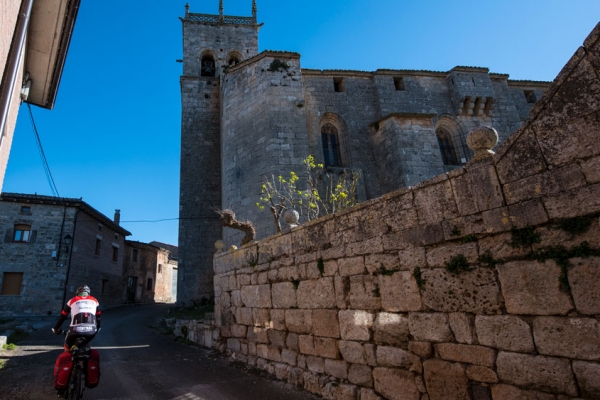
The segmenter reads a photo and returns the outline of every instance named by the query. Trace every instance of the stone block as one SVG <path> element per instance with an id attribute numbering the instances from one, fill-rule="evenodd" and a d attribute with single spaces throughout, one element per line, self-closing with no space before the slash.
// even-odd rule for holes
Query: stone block
<path id="1" fill-rule="evenodd" d="M 253 322 L 254 326 L 269 328 L 271 327 L 270 316 L 269 310 L 268 309 L 258 308 L 253 308 L 252 310 L 253 318 Z"/>
<path id="2" fill-rule="evenodd" d="M 375 322 L 373 326 L 374 340 L 376 344 L 383 344 L 401 346 L 403 343 L 405 346 L 409 339 L 409 333 L 408 318 L 402 315 L 393 313 L 382 312 L 377 314 Z"/>
<path id="3" fill-rule="evenodd" d="M 365 387 L 373 387 L 373 381 L 372 368 L 366 365 L 362 364 L 350 364 L 348 371 L 348 378 L 349 382 L 358 385 Z"/>
<path id="4" fill-rule="evenodd" d="M 499 160 L 497 160 L 496 166 L 501 184 L 506 184 L 530 176 L 535 175 L 544 170 L 546 166 L 541 150 L 534 133 L 532 129 L 527 126 L 519 131 L 518 136 L 515 136 L 509 150 L 504 154 L 500 154 Z"/>
<path id="5" fill-rule="evenodd" d="M 450 361 L 454 361 L 489 367 L 494 367 L 496 354 L 494 350 L 488 347 L 473 345 L 469 345 L 449 343 L 440 343 L 434 345 L 436 352 L 440 358 Z"/>
<path id="6" fill-rule="evenodd" d="M 553 219 L 568 218 L 584 215 L 592 214 L 600 211 L 600 184 L 596 183 L 585 187 L 555 195 L 549 196 L 543 198 L 544 205 L 547 211 L 549 218 Z"/>
<path id="7" fill-rule="evenodd" d="M 504 384 L 492 385 L 492 398 L 495 400 L 509 399 L 528 400 L 556 400 L 556 397 L 554 395 L 537 391 L 525 390 L 520 389 L 516 387 Z"/>
<path id="8" fill-rule="evenodd" d="M 246 307 L 259 308 L 271 308 L 272 305 L 271 300 L 271 292 L 270 285 L 266 284 L 267 285 L 257 285 L 243 286 L 241 289 L 241 295 L 242 301 Z"/>
<path id="9" fill-rule="evenodd" d="M 411 333 L 416 341 L 443 342 L 453 341 L 454 338 L 449 326 L 447 314 L 439 313 L 409 313 L 409 329 Z"/>
<path id="10" fill-rule="evenodd" d="M 581 393 L 584 398 L 600 398 L 600 364 L 574 360 L 572 364 L 573 370 L 577 379 L 577 381 L 581 390 Z"/>
<path id="11" fill-rule="evenodd" d="M 384 251 L 383 250 L 383 243 L 382 238 L 378 236 L 374 238 L 357 242 L 351 242 L 347 244 L 346 249 L 346 255 L 350 257 L 360 255 L 365 255 Z"/>
<path id="12" fill-rule="evenodd" d="M 364 343 L 365 356 L 367 361 L 367 365 L 373 366 L 377 366 L 376 351 L 376 346 L 372 344 L 368 343 Z"/>
<path id="13" fill-rule="evenodd" d="M 231 339 L 227 339 L 227 349 L 228 349 L 234 352 L 239 353 L 240 351 L 240 341 L 239 339 L 235 339 L 229 338 Z"/>
<path id="14" fill-rule="evenodd" d="M 336 339 L 319 337 L 314 337 L 315 354 L 327 358 L 331 358 L 335 359 L 339 357 L 338 345 L 338 341 Z"/>
<path id="15" fill-rule="evenodd" d="M 533 199 L 508 206 L 509 214 L 513 226 L 520 229 L 530 226 L 542 225 L 548 221 L 548 216 L 541 199 Z"/>
<path id="16" fill-rule="evenodd" d="M 279 363 L 275 365 L 275 375 L 277 379 L 282 380 L 286 380 L 289 375 L 289 366 L 287 365 Z"/>
<path id="17" fill-rule="evenodd" d="M 429 342 L 417 342 L 411 341 L 408 345 L 408 350 L 413 353 L 424 359 L 429 358 L 432 354 L 432 344 Z"/>
<path id="18" fill-rule="evenodd" d="M 336 304 L 337 309 L 346 309 L 347 307 L 346 300 L 346 296 L 350 289 L 349 281 L 348 277 L 335 276 L 334 279 L 335 298 Z"/>
<path id="19" fill-rule="evenodd" d="M 426 269 L 421 269 L 421 276 L 425 281 L 424 288 L 421 292 L 423 304 L 432 310 L 446 312 L 466 312 L 478 314 L 494 314 L 504 307 L 494 269 L 480 267 L 472 270 L 454 274 L 442 268 Z"/>
<path id="20" fill-rule="evenodd" d="M 482 366 L 476 365 L 469 365 L 466 370 L 467 376 L 470 380 L 487 383 L 498 383 L 498 378 L 496 373 L 493 369 Z"/>
<path id="21" fill-rule="evenodd" d="M 600 314 L 600 273 L 600 257 L 590 257 L 583 259 L 576 258 L 571 260 L 572 266 L 568 273 L 568 277 L 571 288 L 571 292 L 577 311 L 582 314 L 593 315 Z"/>
<path id="22" fill-rule="evenodd" d="M 339 400 L 356 400 L 358 393 L 358 389 L 355 385 L 341 384 L 330 382 L 326 385 L 331 387 L 331 392 L 333 396 L 332 399 Z M 325 394 L 323 394 L 323 398 L 325 399 Z"/>
<path id="23" fill-rule="evenodd" d="M 484 254 L 488 252 L 496 259 L 501 260 L 505 260 L 509 258 L 525 258 L 531 250 L 519 247 L 513 247 L 509 244 L 512 240 L 510 233 L 503 233 L 482 238 L 478 240 L 480 254 Z M 511 228 L 512 224 L 509 220 L 507 211 L 506 217 L 507 221 L 507 226 L 505 230 Z"/>
<path id="24" fill-rule="evenodd" d="M 585 161 L 581 164 L 581 168 L 587 182 L 591 183 L 595 183 L 600 182 L 600 157 L 595 157 Z"/>
<path id="25" fill-rule="evenodd" d="M 340 276 L 361 275 L 365 272 L 365 260 L 363 256 L 354 257 L 342 258 L 338 260 L 338 268 Z"/>
<path id="26" fill-rule="evenodd" d="M 270 329 L 266 331 L 268 332 L 267 333 L 270 345 L 272 346 L 281 347 L 279 348 L 285 347 L 286 337 L 287 333 L 284 331 Z"/>
<path id="27" fill-rule="evenodd" d="M 484 232 L 489 233 L 497 233 L 504 232 L 508 229 L 510 229 L 511 223 L 509 216 L 508 207 L 500 207 L 498 208 L 482 212 L 481 214 L 482 222 Z"/>
<path id="28" fill-rule="evenodd" d="M 241 292 L 238 290 L 234 290 L 232 291 L 231 292 L 231 304 L 236 307 L 241 307 L 243 304 L 241 298 Z"/>
<path id="29" fill-rule="evenodd" d="M 296 366 L 297 364 L 297 359 L 298 353 L 295 351 L 287 349 L 282 349 L 281 352 L 281 361 L 291 366 Z"/>
<path id="30" fill-rule="evenodd" d="M 399 262 L 397 254 L 382 253 L 366 255 L 364 263 L 368 273 L 371 274 L 375 274 L 383 268 L 387 270 L 395 270 L 399 269 Z"/>
<path id="31" fill-rule="evenodd" d="M 350 340 L 367 341 L 371 339 L 371 330 L 374 320 L 374 315 L 371 313 L 366 311 L 350 310 L 340 310 L 338 314 L 340 325 L 340 332 L 343 340 Z"/>
<path id="32" fill-rule="evenodd" d="M 344 360 L 350 363 L 357 364 L 366 364 L 367 362 L 364 348 L 362 344 L 358 342 L 341 340 L 338 343 L 339 350 Z"/>
<path id="33" fill-rule="evenodd" d="M 359 394 L 360 392 L 360 400 L 383 400 L 383 398 L 379 396 L 371 389 L 361 388 Z"/>
<path id="34" fill-rule="evenodd" d="M 272 286 L 272 304 L 273 308 L 294 308 L 297 306 L 296 293 L 296 288 L 292 282 L 284 282 L 280 283 L 274 283 Z"/>
<path id="35" fill-rule="evenodd" d="M 338 261 L 336 260 L 325 260 L 323 263 L 323 271 L 322 276 L 333 276 L 338 274 Z"/>
<path id="36" fill-rule="evenodd" d="M 288 349 L 298 351 L 298 334 L 294 333 L 288 332 L 286 339 L 286 346 Z"/>
<path id="37" fill-rule="evenodd" d="M 468 381 L 464 366 L 458 363 L 453 363 L 436 359 L 430 359 L 423 362 L 425 384 L 431 400 L 470 400 Z"/>
<path id="38" fill-rule="evenodd" d="M 266 359 L 271 360 L 269 361 L 281 362 L 281 351 L 279 348 L 268 346 L 267 349 L 267 354 Z"/>
<path id="39" fill-rule="evenodd" d="M 349 277 L 350 288 L 346 296 L 346 301 L 350 308 L 365 310 L 377 310 L 381 308 L 381 296 L 378 282 L 378 278 L 370 275 L 355 275 Z"/>
<path id="40" fill-rule="evenodd" d="M 584 360 L 600 360 L 600 323 L 596 319 L 588 318 L 537 317 L 533 321 L 533 333 L 537 349 L 540 354 L 554 356 L 559 356 L 571 358 L 576 358 Z"/>
<path id="41" fill-rule="evenodd" d="M 556 315 L 565 314 L 573 308 L 570 298 L 566 293 L 560 290 L 559 281 L 560 269 L 553 260 L 549 260 L 544 263 L 533 261 L 520 261 L 510 262 L 497 266 L 507 311 L 512 314 L 549 315 Z"/>
<path id="42" fill-rule="evenodd" d="M 446 243 L 443 245 L 432 248 L 428 250 L 426 255 L 428 267 L 444 267 L 446 262 L 459 255 L 463 255 L 470 264 L 476 263 L 478 258 L 477 249 L 477 245 L 474 241 L 470 243 L 462 243 L 458 244 L 454 243 Z"/>
<path id="43" fill-rule="evenodd" d="M 243 325 L 247 325 L 249 326 L 253 324 L 252 312 L 252 308 L 246 308 L 240 307 L 242 308 L 237 308 L 235 314 L 235 318 L 237 323 Z"/>
<path id="44" fill-rule="evenodd" d="M 256 346 L 256 355 L 261 358 L 266 359 L 268 358 L 268 346 L 265 344 L 260 344 Z"/>
<path id="45" fill-rule="evenodd" d="M 299 333 L 312 333 L 312 310 L 306 310 L 292 309 L 285 311 L 285 323 L 287 328 L 290 332 Z"/>
<path id="46" fill-rule="evenodd" d="M 420 291 L 415 279 L 412 275 L 412 271 L 401 271 L 388 275 L 379 275 L 379 289 L 381 297 L 381 306 L 384 310 L 398 312 L 417 311 L 421 310 L 422 304 Z"/>
<path id="47" fill-rule="evenodd" d="M 442 224 L 438 222 L 439 223 L 435 223 L 424 225 L 419 225 L 413 228 L 408 229 L 402 233 L 402 239 L 407 242 L 410 246 L 405 246 L 404 248 L 412 246 L 416 247 L 433 245 L 444 241 L 445 239 Z"/>
<path id="48" fill-rule="evenodd" d="M 316 350 L 315 352 L 314 338 L 313 336 L 305 335 L 299 335 L 298 339 L 298 343 L 299 351 L 301 354 L 312 355 L 317 355 Z"/>
<path id="49" fill-rule="evenodd" d="M 424 187 L 416 188 L 414 192 L 414 203 L 420 223 L 430 224 L 433 223 L 438 223 L 446 219 L 458 218 L 459 214 L 455 200 L 451 184 L 449 180 L 445 180 L 438 183 Z"/>
<path id="50" fill-rule="evenodd" d="M 325 359 L 318 357 L 312 356 L 308 356 L 306 359 L 306 365 L 309 371 L 317 373 L 321 373 L 321 374 L 325 372 Z"/>
<path id="51" fill-rule="evenodd" d="M 230 328 L 231 328 L 231 335 L 234 337 L 241 338 L 245 338 L 246 334 L 247 326 L 244 325 L 232 324 Z"/>
<path id="52" fill-rule="evenodd" d="M 473 344 L 473 337 L 472 318 L 469 314 L 463 313 L 450 313 L 448 316 L 450 326 L 454 334 L 454 336 L 457 342 L 465 344 Z"/>
<path id="53" fill-rule="evenodd" d="M 456 177 L 450 180 L 452 184 L 454 191 L 457 207 L 461 215 L 467 215 L 476 213 L 503 206 L 504 200 L 494 165 L 483 165 L 469 168 L 468 173 Z"/>
<path id="54" fill-rule="evenodd" d="M 399 250 L 397 255 L 400 270 L 407 270 L 412 271 L 416 267 L 425 265 L 426 261 L 426 255 L 424 247 L 412 247 L 403 250 Z"/>
<path id="55" fill-rule="evenodd" d="M 256 327 L 249 327 L 247 331 L 247 339 L 252 342 L 259 343 L 269 343 L 268 333 L 268 329 L 264 328 Z"/>
<path id="56" fill-rule="evenodd" d="M 389 212 L 386 223 L 391 227 L 394 232 L 399 231 L 416 226 L 418 223 L 418 219 L 416 211 L 413 205 L 413 191 L 409 191 L 399 192 L 397 191 L 384 195 L 385 203 L 385 207 Z"/>
<path id="57" fill-rule="evenodd" d="M 341 360 L 325 359 L 325 373 L 331 376 L 335 377 L 339 379 L 347 379 L 348 375 L 348 365 L 345 361 Z"/>
<path id="58" fill-rule="evenodd" d="M 316 280 L 304 281 L 300 282 L 297 291 L 298 307 L 306 309 L 333 308 L 335 307 L 336 301 L 333 279 L 334 278 L 328 277 Z"/>
<path id="59" fill-rule="evenodd" d="M 418 389 L 412 373 L 404 370 L 388 368 L 375 368 L 373 371 L 374 384 L 375 390 L 389 400 L 420 400 L 421 395 Z"/>
<path id="60" fill-rule="evenodd" d="M 312 333 L 317 336 L 336 338 L 340 338 L 340 331 L 338 319 L 338 312 L 335 310 L 312 310 Z"/>
<path id="61" fill-rule="evenodd" d="M 422 365 L 419 357 L 405 350 L 399 348 L 386 346 L 377 346 L 376 355 L 378 365 L 384 367 L 397 367 L 421 374 L 422 372 Z"/>
<path id="62" fill-rule="evenodd" d="M 286 330 L 285 317 L 285 310 L 281 309 L 271 309 L 269 312 L 270 315 L 271 325 L 272 328 L 278 330 Z"/>
<path id="63" fill-rule="evenodd" d="M 577 389 L 569 361 L 564 359 L 554 358 L 516 353 L 500 352 L 497 358 L 497 373 L 500 381 L 518 386 L 555 393 L 563 393 L 573 397 L 577 396 Z"/>
<path id="64" fill-rule="evenodd" d="M 480 344 L 498 349 L 516 352 L 534 352 L 534 347 L 533 338 L 530 326 L 522 319 L 515 316 L 503 315 L 497 316 L 475 316 L 475 324 L 477 332 L 477 336 Z"/>

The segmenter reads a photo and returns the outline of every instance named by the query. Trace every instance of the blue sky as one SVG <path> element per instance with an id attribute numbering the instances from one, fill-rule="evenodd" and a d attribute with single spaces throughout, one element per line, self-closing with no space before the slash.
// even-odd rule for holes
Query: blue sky
<path id="1" fill-rule="evenodd" d="M 122 226 L 132 232 L 131 240 L 177 244 L 179 183 L 180 123 L 179 79 L 181 72 L 182 45 L 180 16 L 184 15 L 185 1 L 161 0 L 120 0 L 84 1 L 81 5 L 54 111 L 31 107 L 45 153 L 60 196 L 80 198 L 112 219 L 115 208 L 121 210 Z M 487 67 L 492 72 L 509 74 L 511 79 L 552 80 L 600 19 L 600 2 L 596 0 L 472 0 L 305 0 L 301 1 L 257 0 L 259 21 L 264 23 L 259 34 L 259 50 L 286 50 L 300 53 L 302 67 L 316 69 L 340 69 L 373 71 L 379 68 L 446 71 L 457 65 Z M 26 105 L 22 104 L 3 188 L 4 192 L 52 194 L 43 169 Z M 225 15 L 251 16 L 251 0 L 224 0 Z M 190 12 L 218 14 L 218 0 L 189 0 Z"/>

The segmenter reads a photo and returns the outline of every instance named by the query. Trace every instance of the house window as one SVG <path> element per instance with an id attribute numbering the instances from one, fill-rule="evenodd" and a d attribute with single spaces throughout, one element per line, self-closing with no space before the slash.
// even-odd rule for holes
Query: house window
<path id="1" fill-rule="evenodd" d="M 97 236 L 95 246 L 94 255 L 99 256 L 100 254 L 101 247 L 102 243 L 102 238 L 98 238 Z"/>
<path id="2" fill-rule="evenodd" d="M 322 126 L 321 130 L 323 151 L 325 166 L 341 166 L 340 154 L 339 149 L 339 140 L 338 131 L 336 127 L 329 123 L 327 123 Z"/>
<path id="3" fill-rule="evenodd" d="M 158 264 L 158 273 L 162 273 L 162 264 Z"/>
<path id="4" fill-rule="evenodd" d="M 209 55 L 202 57 L 201 64 L 201 76 L 206 77 L 215 77 L 215 63 L 213 57 Z"/>
<path id="5" fill-rule="evenodd" d="M 404 81 L 403 77 L 394 77 L 394 84 L 396 91 L 404 91 L 405 89 Z"/>
<path id="6" fill-rule="evenodd" d="M 114 262 L 116 262 L 118 261 L 118 257 L 119 249 L 118 247 L 113 245 L 112 250 L 112 256 L 111 260 Z"/>
<path id="7" fill-rule="evenodd" d="M 533 90 L 524 90 L 524 94 L 528 103 L 535 103 L 537 100 L 535 93 Z"/>
<path id="8" fill-rule="evenodd" d="M 21 289 L 22 283 L 23 273 L 9 272 L 4 272 L 3 275 L 2 285 L 0 293 L 2 295 L 21 295 Z"/>
<path id="9" fill-rule="evenodd" d="M 137 262 L 138 260 L 138 249 L 133 249 L 132 260 L 133 262 Z"/>
<path id="10" fill-rule="evenodd" d="M 107 279 L 103 279 L 101 283 L 101 294 L 106 294 L 108 291 L 108 281 Z"/>
<path id="11" fill-rule="evenodd" d="M 22 206 L 19 213 L 29 215 L 31 214 L 31 207 L 29 206 Z"/>
<path id="12" fill-rule="evenodd" d="M 147 288 L 146 288 L 148 291 L 152 290 L 153 286 L 153 282 L 152 278 L 148 278 L 147 283 Z"/>
<path id="13" fill-rule="evenodd" d="M 18 243 L 29 243 L 31 232 L 31 227 L 30 225 L 22 224 L 15 224 L 14 229 L 13 242 Z"/>
<path id="14" fill-rule="evenodd" d="M 344 79 L 342 78 L 333 78 L 334 84 L 334 91 L 337 92 L 345 92 L 345 86 Z"/>
<path id="15" fill-rule="evenodd" d="M 444 165 L 460 165 L 456 156 L 456 153 L 453 145 L 451 136 L 450 136 L 449 132 L 441 128 L 436 131 L 439 146 L 441 151 Z"/>

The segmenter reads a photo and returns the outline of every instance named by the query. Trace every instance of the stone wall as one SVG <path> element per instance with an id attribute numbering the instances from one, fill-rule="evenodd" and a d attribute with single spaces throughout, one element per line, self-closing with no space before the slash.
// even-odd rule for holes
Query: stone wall
<path id="1" fill-rule="evenodd" d="M 503 143 L 495 154 L 408 189 L 402 189 L 228 253 L 217 254 L 214 259 L 215 327 L 206 325 L 200 330 L 206 344 L 228 352 L 231 356 L 329 399 L 591 399 L 600 397 L 600 295 L 600 223 L 600 55 L 599 24 L 530 112 L 530 121 Z"/>

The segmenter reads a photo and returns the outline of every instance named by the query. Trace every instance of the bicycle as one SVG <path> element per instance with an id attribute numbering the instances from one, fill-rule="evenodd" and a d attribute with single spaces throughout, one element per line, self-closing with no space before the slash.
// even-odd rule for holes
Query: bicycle
<path id="1" fill-rule="evenodd" d="M 71 355 L 72 365 L 67 386 L 63 393 L 58 396 L 71 400 L 82 400 L 84 391 L 86 387 L 86 377 L 89 357 L 90 358 L 92 351 L 85 337 L 78 337 L 69 351 Z M 68 335 L 68 331 L 61 331 L 60 333 L 64 335 Z"/>

